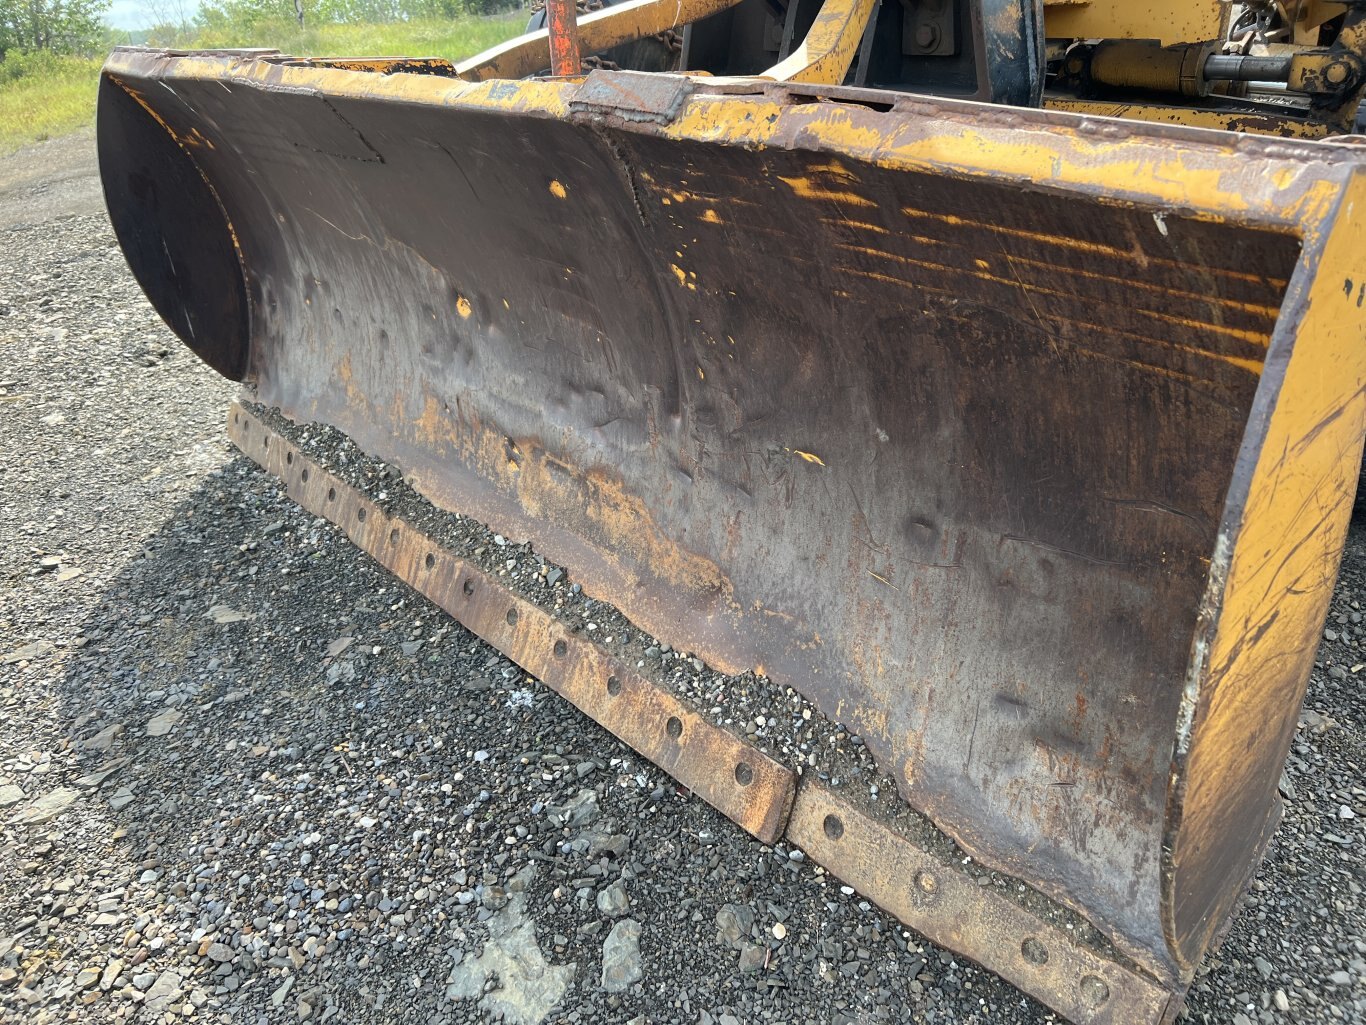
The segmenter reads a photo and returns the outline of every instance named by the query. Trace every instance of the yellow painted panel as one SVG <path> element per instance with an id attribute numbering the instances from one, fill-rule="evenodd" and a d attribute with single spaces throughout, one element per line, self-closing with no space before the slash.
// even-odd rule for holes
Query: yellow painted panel
<path id="1" fill-rule="evenodd" d="M 765 73 L 764 77 L 780 81 L 838 85 L 844 80 L 874 8 L 874 0 L 825 0 L 817 19 L 801 44 L 784 60 Z"/>
<path id="2" fill-rule="evenodd" d="M 1168 931 L 1174 950 L 1192 966 L 1227 915 L 1261 853 L 1252 844 L 1265 841 L 1275 824 L 1276 788 L 1291 741 L 1334 584 L 1358 480 L 1366 418 L 1366 178 L 1358 174 L 1346 189 L 1327 239 L 1321 243 L 1312 230 L 1306 238 L 1306 258 L 1286 300 L 1281 327 L 1268 356 L 1268 367 L 1287 359 L 1279 389 L 1259 397 L 1257 406 L 1270 414 L 1241 511 L 1236 485 L 1229 498 L 1236 520 L 1230 554 L 1217 554 L 1210 573 L 1227 581 L 1208 601 L 1218 625 L 1208 645 L 1198 642 L 1187 707 L 1194 720 L 1188 738 L 1178 740 L 1177 757 L 1183 761 L 1172 844 Z M 1274 375 L 1267 375 L 1262 390 L 1275 389 Z"/>
<path id="3" fill-rule="evenodd" d="M 1230 5 L 1220 0 L 1091 0 L 1091 2 L 1047 2 L 1046 7 L 1046 31 L 1049 38 L 1126 38 L 1159 39 L 1165 44 L 1222 39 Z"/>

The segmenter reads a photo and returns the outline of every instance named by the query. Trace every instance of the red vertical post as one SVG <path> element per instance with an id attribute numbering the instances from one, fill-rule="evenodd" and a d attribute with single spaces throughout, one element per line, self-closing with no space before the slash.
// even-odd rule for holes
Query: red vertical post
<path id="1" fill-rule="evenodd" d="M 581 74 L 581 59 L 578 33 L 576 0 L 546 0 L 552 75 L 558 76 L 574 76 Z"/>

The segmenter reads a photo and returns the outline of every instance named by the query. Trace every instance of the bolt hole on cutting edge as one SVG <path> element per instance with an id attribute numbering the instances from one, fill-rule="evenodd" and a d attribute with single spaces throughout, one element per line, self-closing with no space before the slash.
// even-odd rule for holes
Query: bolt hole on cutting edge
<path id="1" fill-rule="evenodd" d="M 327 494 L 327 500 L 331 501 L 335 500 L 336 496 L 336 492 L 335 488 L 329 487 Z"/>
<path id="2" fill-rule="evenodd" d="M 611 696 L 615 696 L 619 694 L 621 690 L 621 684 L 619 679 L 615 676 L 609 676 L 606 682 L 606 687 L 607 693 Z"/>
<path id="3" fill-rule="evenodd" d="M 1103 1006 L 1108 1000 L 1110 996 L 1109 988 L 1105 982 L 1095 975 L 1087 975 L 1081 979 L 1080 990 L 1082 999 L 1086 1006 L 1092 1009 L 1097 1009 Z"/>
<path id="4" fill-rule="evenodd" d="M 509 609 L 506 615 L 506 621 L 509 626 L 515 626 L 518 621 L 518 614 L 516 608 L 512 609 Z"/>
<path id="5" fill-rule="evenodd" d="M 666 732 L 669 737 L 676 740 L 681 737 L 683 730 L 683 725 L 680 719 L 676 716 L 672 716 L 667 720 L 666 727 Z"/>
<path id="6" fill-rule="evenodd" d="M 736 764 L 734 771 L 734 777 L 736 782 L 739 786 L 746 787 L 752 783 L 754 778 L 754 772 L 752 767 L 746 762 L 743 761 Z"/>
<path id="7" fill-rule="evenodd" d="M 305 467 L 301 471 L 301 481 L 305 483 L 309 482 L 310 474 L 309 469 Z"/>
<path id="8" fill-rule="evenodd" d="M 472 597 L 475 592 L 475 586 L 473 582 L 469 580 L 465 580 L 462 586 L 462 590 L 466 598 Z"/>
<path id="9" fill-rule="evenodd" d="M 824 817 L 823 826 L 823 830 L 827 838 L 834 840 L 838 840 L 842 838 L 844 834 L 844 825 L 841 819 L 836 815 L 830 814 Z"/>
<path id="10" fill-rule="evenodd" d="M 358 508 L 356 514 L 357 521 L 364 522 L 366 518 L 366 510 L 363 508 Z"/>

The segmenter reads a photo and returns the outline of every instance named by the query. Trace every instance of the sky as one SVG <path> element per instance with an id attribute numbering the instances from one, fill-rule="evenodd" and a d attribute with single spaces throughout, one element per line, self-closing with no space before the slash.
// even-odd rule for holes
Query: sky
<path id="1" fill-rule="evenodd" d="M 149 5 L 143 0 L 112 0 L 110 7 L 105 16 L 106 22 L 117 29 L 133 30 L 149 28 L 155 20 L 151 13 L 155 5 Z M 184 6 L 188 14 L 193 14 L 199 7 L 198 0 L 186 0 Z"/>

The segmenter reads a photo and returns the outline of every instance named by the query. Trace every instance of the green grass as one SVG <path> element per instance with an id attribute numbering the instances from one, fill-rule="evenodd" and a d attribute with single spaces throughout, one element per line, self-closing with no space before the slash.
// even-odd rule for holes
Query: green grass
<path id="1" fill-rule="evenodd" d="M 36 59 L 29 55 L 9 56 L 0 63 L 0 154 L 10 152 L 26 144 L 66 133 L 92 123 L 100 61 L 75 57 L 61 57 L 45 54 Z"/>
<path id="2" fill-rule="evenodd" d="M 301 30 L 293 23 L 264 23 L 245 30 L 225 32 L 205 31 L 194 40 L 194 47 L 270 47 L 298 56 L 396 56 L 443 57 L 454 61 L 466 58 L 517 35 L 526 26 L 527 14 L 520 12 L 485 18 L 466 18 L 447 21 L 415 21 L 384 24 L 330 24 Z"/>
<path id="3" fill-rule="evenodd" d="M 383 24 L 336 24 L 300 29 L 293 23 L 259 24 L 248 29 L 205 31 L 188 43 L 177 41 L 174 46 L 192 48 L 269 47 L 300 56 L 436 56 L 458 61 L 519 34 L 527 21 L 524 11 L 509 15 Z M 0 154 L 92 124 L 100 60 L 42 54 L 10 54 L 0 64 Z"/>

